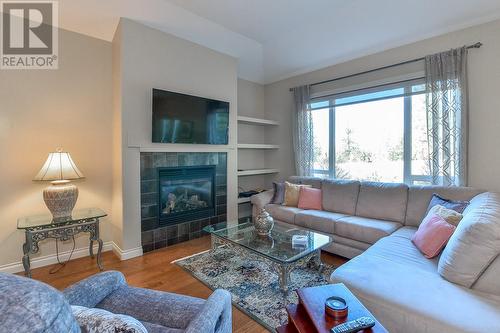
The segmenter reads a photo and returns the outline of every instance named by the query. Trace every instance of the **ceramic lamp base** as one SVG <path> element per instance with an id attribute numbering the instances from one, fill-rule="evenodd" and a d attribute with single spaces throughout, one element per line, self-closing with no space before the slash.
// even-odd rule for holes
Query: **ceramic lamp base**
<path id="1" fill-rule="evenodd" d="M 70 219 L 72 211 L 76 203 L 78 196 L 78 188 L 74 185 L 66 181 L 55 181 L 51 183 L 51 186 L 47 187 L 43 192 L 43 196 L 45 203 L 47 207 L 53 215 L 54 221 L 59 221 L 63 220 Z"/>

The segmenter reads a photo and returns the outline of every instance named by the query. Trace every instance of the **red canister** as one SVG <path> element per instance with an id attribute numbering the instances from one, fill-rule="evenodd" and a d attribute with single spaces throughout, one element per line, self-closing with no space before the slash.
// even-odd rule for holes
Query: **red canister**
<path id="1" fill-rule="evenodd" d="M 348 307 L 346 302 L 343 298 L 335 296 L 333 296 L 328 298 L 325 302 L 325 313 L 335 319 L 344 319 L 348 314 Z"/>

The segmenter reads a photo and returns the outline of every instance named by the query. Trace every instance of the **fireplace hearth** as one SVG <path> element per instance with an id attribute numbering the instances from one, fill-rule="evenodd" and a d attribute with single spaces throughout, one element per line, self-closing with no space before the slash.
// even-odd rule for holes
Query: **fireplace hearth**
<path id="1" fill-rule="evenodd" d="M 215 214 L 215 166 L 211 165 L 207 166 L 191 166 L 162 168 L 158 168 L 158 186 L 159 190 L 158 194 L 159 220 L 159 225 L 162 226 L 170 225 L 187 221 L 205 218 L 209 217 Z"/>

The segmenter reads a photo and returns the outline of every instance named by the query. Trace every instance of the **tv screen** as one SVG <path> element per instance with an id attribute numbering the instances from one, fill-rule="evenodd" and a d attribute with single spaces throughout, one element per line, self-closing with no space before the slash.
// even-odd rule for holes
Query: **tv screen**
<path id="1" fill-rule="evenodd" d="M 223 145 L 228 144 L 229 110 L 229 102 L 215 100 L 156 89 L 153 89 L 152 114 L 152 141 L 156 143 L 178 143 L 201 144 L 216 144 Z"/>

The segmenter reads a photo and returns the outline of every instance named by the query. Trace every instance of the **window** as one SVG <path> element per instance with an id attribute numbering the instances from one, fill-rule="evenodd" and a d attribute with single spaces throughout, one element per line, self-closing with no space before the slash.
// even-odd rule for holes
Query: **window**
<path id="1" fill-rule="evenodd" d="M 315 153 L 314 172 L 316 176 L 326 176 L 344 179 L 352 179 L 391 182 L 405 182 L 411 184 L 429 184 L 430 180 L 427 159 L 428 155 L 424 85 L 421 81 L 413 80 L 411 81 L 339 94 L 316 100 L 311 104 L 314 134 Z"/>

